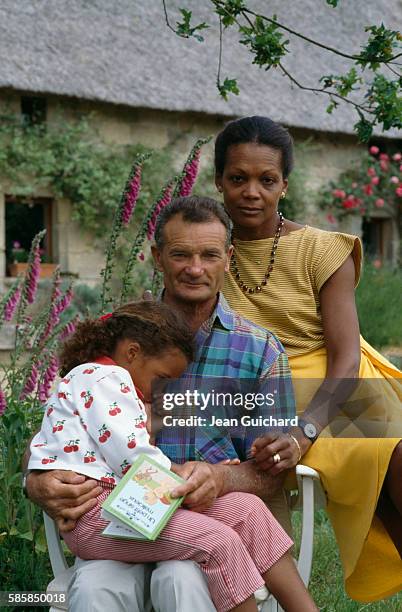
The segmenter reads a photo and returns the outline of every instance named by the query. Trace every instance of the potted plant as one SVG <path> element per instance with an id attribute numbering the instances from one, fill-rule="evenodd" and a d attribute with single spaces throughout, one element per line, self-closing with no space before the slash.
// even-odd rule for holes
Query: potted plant
<path id="1" fill-rule="evenodd" d="M 11 257 L 12 261 L 9 265 L 9 273 L 11 277 L 16 277 L 21 275 L 25 275 L 28 265 L 28 251 L 22 247 L 19 241 L 13 241 L 11 252 Z M 57 265 L 46 260 L 43 249 L 40 249 L 41 261 L 39 278 L 48 278 L 52 276 Z"/>

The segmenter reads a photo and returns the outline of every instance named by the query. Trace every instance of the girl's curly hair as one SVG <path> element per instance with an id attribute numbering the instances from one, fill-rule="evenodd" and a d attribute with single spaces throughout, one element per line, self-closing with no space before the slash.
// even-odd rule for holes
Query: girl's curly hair
<path id="1" fill-rule="evenodd" d="M 193 333 L 189 328 L 170 307 L 160 302 L 141 301 L 128 303 L 117 308 L 107 319 L 86 319 L 78 324 L 74 333 L 63 345 L 59 356 L 60 364 L 60 375 L 65 376 L 72 369 L 81 364 L 92 361 L 101 356 L 111 356 L 119 340 L 127 338 L 138 342 L 144 355 L 149 356 L 159 355 L 170 349 L 175 348 L 179 349 L 190 363 L 194 357 L 194 350 Z"/>

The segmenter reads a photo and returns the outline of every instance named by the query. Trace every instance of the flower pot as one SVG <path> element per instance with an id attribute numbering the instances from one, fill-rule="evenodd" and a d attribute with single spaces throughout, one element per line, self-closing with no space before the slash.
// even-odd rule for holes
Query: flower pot
<path id="1" fill-rule="evenodd" d="M 9 264 L 9 273 L 11 277 L 16 277 L 25 274 L 29 263 L 14 262 L 14 263 Z M 40 270 L 40 278 L 48 278 L 52 276 L 58 264 L 50 263 L 41 263 Z"/>

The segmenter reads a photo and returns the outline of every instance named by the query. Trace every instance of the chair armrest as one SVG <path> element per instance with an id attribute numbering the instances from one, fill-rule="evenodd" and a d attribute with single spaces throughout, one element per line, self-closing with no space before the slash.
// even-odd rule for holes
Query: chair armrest
<path id="1" fill-rule="evenodd" d="M 58 528 L 55 522 L 44 512 L 43 513 L 47 544 L 52 570 L 55 578 L 67 569 L 68 565 L 63 551 Z"/>
<path id="2" fill-rule="evenodd" d="M 306 476 L 315 479 L 319 480 L 321 478 L 320 477 L 317 471 L 312 468 L 309 467 L 301 464 L 296 465 L 296 475 L 299 476 L 304 477 Z"/>

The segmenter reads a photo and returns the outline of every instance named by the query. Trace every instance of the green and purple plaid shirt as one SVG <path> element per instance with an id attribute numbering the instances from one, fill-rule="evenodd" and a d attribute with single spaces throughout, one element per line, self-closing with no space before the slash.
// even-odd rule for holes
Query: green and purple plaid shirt
<path id="1" fill-rule="evenodd" d="M 195 361 L 189 366 L 181 378 L 181 389 L 200 387 L 211 384 L 216 388 L 216 382 L 221 380 L 224 388 L 240 385 L 245 381 L 256 392 L 265 394 L 272 393 L 275 397 L 275 404 L 270 408 L 260 408 L 258 414 L 265 417 L 271 415 L 277 418 L 292 418 L 296 415 L 290 368 L 284 348 L 276 337 L 269 331 L 258 326 L 231 310 L 221 293 L 217 305 L 211 317 L 201 326 L 196 335 L 197 348 Z M 249 427 L 229 428 L 213 426 L 201 427 L 165 427 L 159 433 L 155 442 L 174 463 L 181 463 L 192 460 L 202 460 L 214 463 L 230 458 L 247 459 L 253 440 L 268 429 L 263 427 Z M 239 413 L 245 414 L 240 407 Z"/>

